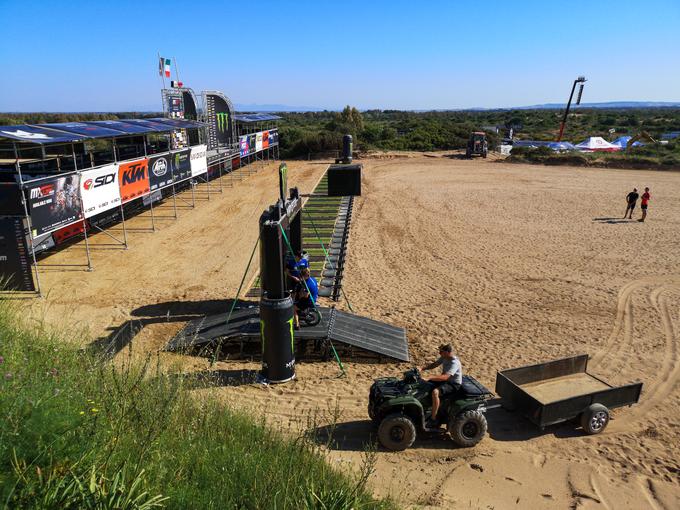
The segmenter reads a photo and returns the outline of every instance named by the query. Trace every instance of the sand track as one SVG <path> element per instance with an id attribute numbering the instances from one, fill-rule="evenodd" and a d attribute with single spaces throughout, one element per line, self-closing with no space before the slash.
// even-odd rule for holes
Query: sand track
<path id="1" fill-rule="evenodd" d="M 421 436 L 412 449 L 401 453 L 379 452 L 371 484 L 376 493 L 393 495 L 405 504 L 433 508 L 666 508 L 680 508 L 680 287 L 678 239 L 680 228 L 680 173 L 509 165 L 478 160 L 466 161 L 435 153 L 425 157 L 412 154 L 404 158 L 364 160 L 363 196 L 356 199 L 343 287 L 357 313 L 407 328 L 413 365 L 431 359 L 441 341 L 452 342 L 466 370 L 492 389 L 497 370 L 582 353 L 592 355 L 588 370 L 612 384 L 645 383 L 640 405 L 615 411 L 609 428 L 600 436 L 583 436 L 571 423 L 540 431 L 521 416 L 503 411 L 489 412 L 489 437 L 473 449 L 456 449 L 450 440 Z M 274 165 L 227 188 L 224 194 L 180 215 L 180 221 L 164 223 L 156 234 L 134 233 L 128 252 L 95 251 L 95 272 L 50 272 L 43 275 L 49 298 L 29 305 L 32 317 L 58 327 L 86 329 L 94 339 L 132 319 L 151 321 L 131 345 L 134 356 L 155 353 L 188 316 L 224 311 L 240 280 L 254 239 L 257 217 L 277 193 Z M 363 446 L 374 437 L 366 412 L 368 388 L 375 377 L 400 374 L 408 364 L 367 364 L 344 360 L 348 376 L 339 380 L 335 363 L 300 362 L 297 382 L 271 388 L 228 383 L 203 392 L 261 416 L 265 408 L 270 424 L 294 433 L 312 425 L 322 437 L 333 429 L 335 441 L 328 455 L 333 464 L 354 470 L 361 461 Z M 164 365 L 180 364 L 186 369 L 239 375 L 259 369 L 257 362 L 219 362 L 212 369 L 204 359 L 161 354 Z M 646 224 L 617 219 L 625 195 L 632 186 L 651 188 L 653 199 Z M 289 181 L 309 193 L 325 168 L 324 163 L 292 163 Z M 58 262 L 81 262 L 82 252 L 75 249 L 53 257 Z M 130 221 L 146 227 L 149 218 Z"/>

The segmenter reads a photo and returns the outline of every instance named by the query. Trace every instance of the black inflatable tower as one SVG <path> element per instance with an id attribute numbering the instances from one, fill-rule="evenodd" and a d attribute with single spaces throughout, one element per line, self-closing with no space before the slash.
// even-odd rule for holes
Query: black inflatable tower
<path id="1" fill-rule="evenodd" d="M 281 198 L 261 215 L 259 222 L 260 236 L 260 281 L 262 292 L 260 303 L 260 329 L 262 344 L 262 374 L 269 382 L 280 383 L 292 380 L 295 376 L 295 353 L 293 319 L 293 304 L 285 270 L 286 255 L 289 251 L 286 240 L 290 243 L 294 252 L 300 250 L 302 245 L 301 202 L 297 189 L 292 189 L 289 198 L 285 200 L 286 174 L 286 166 L 282 164 L 279 171 L 281 183 Z"/>

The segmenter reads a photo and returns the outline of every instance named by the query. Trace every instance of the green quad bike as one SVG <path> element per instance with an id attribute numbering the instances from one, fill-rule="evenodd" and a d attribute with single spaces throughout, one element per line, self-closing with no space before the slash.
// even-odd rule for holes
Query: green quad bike
<path id="1" fill-rule="evenodd" d="M 418 369 L 414 368 L 405 372 L 402 380 L 392 377 L 376 379 L 370 389 L 368 413 L 372 421 L 378 428 L 378 440 L 386 448 L 393 451 L 401 451 L 411 446 L 416 438 L 417 431 L 445 433 L 443 429 L 427 429 L 425 421 L 431 411 L 431 393 L 435 385 L 423 379 Z M 483 413 L 486 411 L 486 400 L 492 396 L 491 392 L 472 377 L 464 376 L 459 393 L 442 397 L 438 417 L 439 423 L 446 423 L 448 432 L 456 444 L 463 447 L 472 447 L 482 440 L 487 431 L 487 421 Z"/>

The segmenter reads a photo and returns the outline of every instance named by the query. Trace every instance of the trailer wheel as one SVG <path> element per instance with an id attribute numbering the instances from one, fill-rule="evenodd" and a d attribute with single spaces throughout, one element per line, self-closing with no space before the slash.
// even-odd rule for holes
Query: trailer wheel
<path id="1" fill-rule="evenodd" d="M 581 414 L 581 426 L 586 433 L 591 435 L 600 433 L 605 429 L 608 424 L 610 418 L 608 409 L 604 405 L 598 404 L 592 404 Z"/>
<path id="2" fill-rule="evenodd" d="M 472 447 L 481 441 L 487 431 L 487 421 L 483 413 L 478 410 L 471 410 L 459 414 L 450 421 L 448 425 L 448 430 L 454 442 L 460 446 L 465 447 Z"/>
<path id="3" fill-rule="evenodd" d="M 416 430 L 413 421 L 408 417 L 402 413 L 395 413 L 385 417 L 381 422 L 378 429 L 378 438 L 380 443 L 389 450 L 396 451 L 402 451 L 409 447 L 414 443 L 416 436 Z"/>

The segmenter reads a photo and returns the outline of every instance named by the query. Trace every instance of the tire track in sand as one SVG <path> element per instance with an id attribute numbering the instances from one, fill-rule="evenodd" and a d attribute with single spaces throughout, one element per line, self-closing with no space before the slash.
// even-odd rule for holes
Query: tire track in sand
<path id="1" fill-rule="evenodd" d="M 633 409 L 629 416 L 630 421 L 640 419 L 652 409 L 663 401 L 672 390 L 680 378 L 679 342 L 675 332 L 666 294 L 674 288 L 670 286 L 663 286 L 653 290 L 650 296 L 653 305 L 660 314 L 662 330 L 665 340 L 663 355 L 663 361 L 659 376 L 645 392 L 645 397 L 639 405 Z"/>

